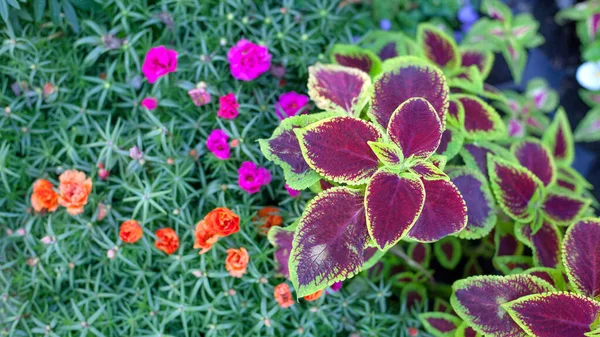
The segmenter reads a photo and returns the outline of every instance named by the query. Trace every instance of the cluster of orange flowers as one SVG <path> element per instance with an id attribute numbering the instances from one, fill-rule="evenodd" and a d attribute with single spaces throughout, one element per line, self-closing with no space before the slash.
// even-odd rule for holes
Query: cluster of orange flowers
<path id="1" fill-rule="evenodd" d="M 252 220 L 258 224 L 258 229 L 260 234 L 266 235 L 271 228 L 275 226 L 282 226 L 283 222 L 283 219 L 278 208 L 270 206 L 268 206 L 261 209 L 257 212 L 257 216 Z"/>
<path id="2" fill-rule="evenodd" d="M 288 308 L 294 304 L 293 295 L 292 297 L 290 286 L 286 283 L 281 283 L 274 288 L 274 297 L 278 304 L 283 308 Z M 320 298 L 324 291 L 320 290 L 312 294 L 303 297 L 307 301 L 314 301 Z"/>
<path id="3" fill-rule="evenodd" d="M 84 212 L 84 207 L 88 201 L 88 197 L 92 190 L 92 182 L 90 178 L 86 178 L 85 173 L 77 170 L 67 170 L 59 176 L 58 193 L 51 182 L 45 179 L 38 179 L 33 186 L 33 192 L 31 196 L 31 204 L 35 211 L 40 212 L 44 211 L 53 212 L 57 210 L 59 205 L 65 207 L 70 215 L 78 215 Z"/>

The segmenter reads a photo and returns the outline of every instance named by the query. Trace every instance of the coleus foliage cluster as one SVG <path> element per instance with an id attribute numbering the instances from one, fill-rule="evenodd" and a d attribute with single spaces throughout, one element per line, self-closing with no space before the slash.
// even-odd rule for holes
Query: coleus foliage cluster
<path id="1" fill-rule="evenodd" d="M 400 34 L 395 37 L 386 34 L 366 41 L 367 49 L 356 46 L 339 45 L 332 48 L 332 61 L 336 64 L 310 66 L 308 86 L 311 98 L 324 112 L 285 119 L 269 139 L 261 141 L 261 147 L 266 157 L 282 167 L 288 185 L 295 189 L 311 188 L 319 193 L 308 205 L 297 223 L 287 229 L 274 229 L 270 234 L 272 242 L 280 248 L 276 254 L 284 275 L 290 277 L 300 297 L 352 276 L 373 265 L 382 254 L 401 240 L 432 242 L 451 235 L 472 239 L 484 237 L 492 230 L 495 220 L 494 203 L 484 175 L 476 167 L 446 167 L 446 162 L 460 152 L 464 142 L 473 143 L 482 140 L 502 139 L 506 133 L 503 121 L 495 109 L 478 96 L 501 99 L 501 93 L 484 83 L 493 62 L 493 54 L 466 47 L 458 47 L 453 39 L 432 25 L 423 24 L 418 27 L 416 42 Z"/>

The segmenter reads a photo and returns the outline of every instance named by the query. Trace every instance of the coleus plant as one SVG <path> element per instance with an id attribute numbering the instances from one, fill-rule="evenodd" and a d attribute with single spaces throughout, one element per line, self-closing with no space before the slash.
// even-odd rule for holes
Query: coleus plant
<path id="1" fill-rule="evenodd" d="M 575 337 L 600 336 L 600 267 L 600 219 L 586 218 L 572 225 L 567 231 L 562 244 L 555 250 L 560 250 L 562 258 L 556 268 L 535 268 L 520 274 L 504 276 L 476 276 L 454 282 L 451 300 L 452 307 L 461 319 L 477 332 L 487 336 L 498 336 Z M 569 283 L 564 283 L 563 268 Z"/>
<path id="2" fill-rule="evenodd" d="M 539 78 L 535 78 L 528 82 L 524 93 L 522 94 L 512 91 L 502 91 L 507 100 L 494 102 L 496 106 L 505 113 L 505 123 L 510 137 L 522 138 L 531 135 L 541 135 L 548 128 L 550 121 L 546 115 L 555 110 L 558 104 L 558 93 L 548 86 L 547 82 L 543 79 Z"/>
<path id="3" fill-rule="evenodd" d="M 525 66 L 528 58 L 527 49 L 534 48 L 544 43 L 544 38 L 538 32 L 539 24 L 529 13 L 522 13 L 514 16 L 510 8 L 499 0 L 483 0 L 481 7 L 482 11 L 487 14 L 490 18 L 481 18 L 473 25 L 470 31 L 464 39 L 463 44 L 470 45 L 482 50 L 488 50 L 502 53 L 508 65 L 513 78 L 516 83 L 520 83 Z"/>
<path id="4" fill-rule="evenodd" d="M 338 65 L 317 65 L 309 68 L 309 94 L 317 106 L 328 112 L 302 116 L 285 119 L 270 139 L 260 141 L 264 155 L 283 167 L 287 182 L 292 188 L 301 189 L 324 180 L 333 186 L 322 191 L 307 206 L 294 232 L 289 261 L 289 274 L 299 296 L 303 296 L 355 275 L 364 268 L 367 249 L 373 246 L 384 252 L 404 238 L 417 241 L 431 242 L 459 232 L 467 226 L 467 211 L 465 201 L 455 185 L 444 172 L 445 159 L 435 155 L 443 134 L 449 102 L 449 90 L 443 74 L 437 67 L 415 57 L 399 57 L 382 63 L 382 72 L 372 80 L 364 71 Z M 370 103 L 367 115 L 371 121 L 360 119 L 365 103 Z"/>

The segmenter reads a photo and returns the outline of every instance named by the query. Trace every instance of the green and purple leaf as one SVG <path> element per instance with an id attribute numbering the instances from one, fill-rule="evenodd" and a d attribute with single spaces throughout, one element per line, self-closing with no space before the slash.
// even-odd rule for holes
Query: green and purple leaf
<path id="1" fill-rule="evenodd" d="M 426 24 L 420 24 L 417 29 L 417 42 L 424 52 L 425 57 L 443 69 L 450 71 L 457 69 L 460 64 L 460 56 L 455 40 L 433 25 L 424 23 Z"/>
<path id="2" fill-rule="evenodd" d="M 457 88 L 470 93 L 475 94 L 480 94 L 483 90 L 484 80 L 481 75 L 478 68 L 475 66 L 469 66 L 471 67 L 462 68 L 451 78 L 449 80 L 449 86 L 453 89 Z"/>
<path id="3" fill-rule="evenodd" d="M 412 172 L 413 171 L 420 177 L 425 180 L 449 180 L 449 177 L 440 169 L 433 163 L 429 161 L 420 161 L 411 168 Z"/>
<path id="4" fill-rule="evenodd" d="M 580 293 L 586 296 L 600 300 L 600 219 L 585 219 L 575 224 L 568 229 L 563 241 L 563 260 L 569 281 L 573 287 Z"/>
<path id="5" fill-rule="evenodd" d="M 523 273 L 532 275 L 540 278 L 544 280 L 550 284 L 558 290 L 563 290 L 565 287 L 565 278 L 563 274 L 560 270 L 552 268 L 544 267 L 534 267 L 524 271 Z"/>
<path id="6" fill-rule="evenodd" d="M 273 226 L 268 233 L 268 240 L 276 249 L 274 255 L 275 260 L 277 264 L 277 272 L 289 279 L 289 259 L 295 232 L 298 223 L 295 223 L 290 226 L 284 228 L 279 226 Z"/>
<path id="7" fill-rule="evenodd" d="M 467 207 L 467 226 L 457 235 L 461 238 L 466 239 L 478 239 L 488 235 L 496 223 L 495 205 L 493 196 L 490 191 L 485 177 L 479 172 L 472 168 L 462 167 L 452 167 L 446 171 L 451 180 L 461 193 Z"/>
<path id="8" fill-rule="evenodd" d="M 433 107 L 437 113 L 440 121 L 444 124 L 446 112 L 448 108 L 448 101 L 449 89 L 444 76 L 441 70 L 425 61 L 415 57 L 400 57 L 383 62 L 383 72 L 374 79 L 374 94 L 369 113 L 372 120 L 376 122 L 384 128 L 387 128 L 390 119 L 392 115 L 402 103 L 412 98 L 419 97 L 426 99 Z"/>
<path id="9" fill-rule="evenodd" d="M 460 129 L 449 124 L 448 124 L 446 129 L 443 133 L 438 147 L 436 153 L 446 157 L 449 160 L 455 157 L 460 151 L 464 143 L 465 137 L 464 132 Z"/>
<path id="10" fill-rule="evenodd" d="M 498 139 L 506 136 L 506 130 L 503 120 L 495 109 L 477 97 L 473 96 L 460 94 L 455 96 L 461 103 L 464 109 L 465 117 L 465 124 L 466 136 L 471 139 L 478 139 L 489 140 Z"/>
<path id="11" fill-rule="evenodd" d="M 336 64 L 347 67 L 358 69 L 373 76 L 377 75 L 381 70 L 381 60 L 372 52 L 354 45 L 349 45 L 337 44 L 332 47 L 331 53 L 331 61 Z"/>
<path id="12" fill-rule="evenodd" d="M 487 78 L 490 72 L 494 62 L 494 55 L 491 51 L 481 50 L 474 48 L 462 48 L 462 46 L 460 50 L 461 56 L 461 63 L 462 67 L 476 66 L 480 72 L 483 79 Z"/>
<path id="13" fill-rule="evenodd" d="M 442 312 L 428 312 L 419 314 L 418 317 L 426 331 L 436 337 L 454 337 L 457 328 L 463 322 L 456 316 L 448 313 Z"/>
<path id="14" fill-rule="evenodd" d="M 411 242 L 407 250 L 407 253 L 409 257 L 422 266 L 426 268 L 429 266 L 431 257 L 431 248 L 429 244 L 418 242 Z"/>
<path id="15" fill-rule="evenodd" d="M 311 169 L 305 160 L 302 154 L 299 142 L 293 130 L 304 127 L 321 120 L 334 116 L 336 113 L 319 113 L 317 114 L 295 116 L 284 119 L 269 139 L 263 139 L 259 140 L 261 150 L 265 157 L 283 168 L 286 181 L 291 188 L 298 190 L 302 190 L 307 188 L 316 183 L 320 178 L 319 174 Z"/>
<path id="16" fill-rule="evenodd" d="M 509 314 L 511 318 L 531 336 L 540 337 L 586 337 L 591 330 L 591 326 L 597 318 L 600 311 L 600 303 L 580 295 L 566 292 L 558 292 L 554 293 L 532 294 L 501 305 Z"/>
<path id="17" fill-rule="evenodd" d="M 514 143 L 511 148 L 512 153 L 522 166 L 526 168 L 539 178 L 546 187 L 555 181 L 556 175 L 556 170 L 553 158 L 549 150 L 539 141 L 534 138 Z"/>
<path id="18" fill-rule="evenodd" d="M 434 302 L 433 311 L 449 313 L 454 313 L 454 312 L 449 302 L 445 300 L 438 297 L 436 297 L 435 299 L 434 297 Z"/>
<path id="19" fill-rule="evenodd" d="M 336 111 L 353 116 L 358 116 L 369 100 L 372 90 L 372 84 L 371 79 L 368 74 L 357 69 L 336 65 L 324 65 L 319 64 L 309 67 L 308 93 L 312 101 L 321 109 L 329 111 Z"/>
<path id="20" fill-rule="evenodd" d="M 334 187 L 321 193 L 312 200 L 307 206 L 301 217 L 293 242 L 289 265 L 290 271 L 290 278 L 293 283 L 299 298 L 323 289 L 335 283 L 352 277 L 362 270 L 364 262 L 364 250 L 367 246 L 369 240 L 363 203 L 363 196 L 360 192 L 342 187 Z"/>
<path id="21" fill-rule="evenodd" d="M 557 110 L 552 123 L 548 129 L 544 134 L 542 139 L 544 143 L 550 150 L 558 166 L 569 166 L 572 164 L 574 157 L 574 144 L 572 131 L 565 111 L 562 107 Z"/>
<path id="22" fill-rule="evenodd" d="M 552 192 L 547 195 L 542 207 L 545 217 L 552 222 L 559 225 L 567 226 L 571 224 L 584 214 L 591 202 L 591 200 L 569 195 L 556 193 Z"/>
<path id="23" fill-rule="evenodd" d="M 465 202 L 462 196 L 456 187 L 451 181 L 445 180 L 421 180 L 425 189 L 425 200 L 422 211 L 416 222 L 406 236 L 410 239 L 421 242 L 432 242 L 457 233 L 464 229 L 467 223 L 467 210 Z"/>
<path id="24" fill-rule="evenodd" d="M 455 99 L 456 98 L 451 98 L 449 102 L 448 112 L 447 116 L 447 120 L 448 124 L 460 127 L 464 127 L 465 115 L 464 108 L 459 100 Z"/>
<path id="25" fill-rule="evenodd" d="M 483 11 L 490 17 L 503 23 L 512 21 L 512 12 L 508 6 L 503 3 L 499 0 L 483 0 L 481 6 Z"/>
<path id="26" fill-rule="evenodd" d="M 495 195 L 499 205 L 505 213 L 517 221 L 524 222 L 531 221 L 535 214 L 534 204 L 543 197 L 543 185 L 541 181 L 527 169 L 519 165 L 489 154 L 488 159 L 488 166 L 491 188 Z"/>
<path id="27" fill-rule="evenodd" d="M 457 281 L 452 286 L 453 292 L 451 303 L 456 313 L 476 331 L 491 337 L 522 337 L 526 335 L 519 325 L 515 323 L 500 305 L 528 295 L 542 293 L 555 290 L 550 284 L 534 276 L 528 275 L 510 275 L 508 276 L 476 276 Z"/>
<path id="28" fill-rule="evenodd" d="M 438 262 L 439 262 L 442 267 L 452 270 L 458 265 L 462 256 L 462 248 L 461 243 L 459 239 L 455 237 L 446 237 L 434 243 L 434 253 Z"/>
<path id="29" fill-rule="evenodd" d="M 561 251 L 561 233 L 556 226 L 548 222 L 544 221 L 540 229 L 535 234 L 529 224 L 517 224 L 515 230 L 515 234 L 520 241 L 529 246 L 532 250 L 535 263 L 537 266 L 553 268 L 559 267 L 561 262 L 560 249 Z"/>
<path id="30" fill-rule="evenodd" d="M 518 274 L 522 273 L 524 271 L 533 267 L 533 259 L 528 256 L 495 256 L 492 261 L 495 267 L 505 275 Z"/>
<path id="31" fill-rule="evenodd" d="M 380 249 L 384 250 L 392 246 L 402 239 L 414 225 L 422 211 L 425 199 L 424 185 L 420 178 L 414 174 L 404 174 L 400 175 L 383 170 L 379 170 L 371 179 L 367 186 L 364 200 L 366 212 L 368 231 L 372 239 Z"/>
<path id="32" fill-rule="evenodd" d="M 382 136 L 376 127 L 365 121 L 356 118 L 343 116 L 344 117 L 335 117 L 320 121 L 302 129 L 296 129 L 295 132 L 298 137 L 304 158 L 310 167 L 323 176 L 335 182 L 357 185 L 365 184 L 377 169 L 378 165 L 378 158 L 369 145 L 369 142 L 377 142 Z"/>
<path id="33" fill-rule="evenodd" d="M 476 332 L 473 328 L 469 326 L 468 322 L 463 322 L 457 329 L 455 337 L 483 337 L 480 333 Z"/>
<path id="34" fill-rule="evenodd" d="M 391 117 L 387 128 L 387 132 L 391 141 L 400 147 L 404 158 L 417 157 L 415 158 L 425 159 L 431 156 L 439 146 L 442 134 L 442 124 L 433 106 L 426 100 L 422 98 L 412 98 L 407 100 L 399 106 Z"/>
<path id="35" fill-rule="evenodd" d="M 392 143 L 376 142 L 370 142 L 368 143 L 372 150 L 380 161 L 386 166 L 392 167 L 396 167 L 401 164 L 404 159 L 401 149 L 396 145 Z"/>

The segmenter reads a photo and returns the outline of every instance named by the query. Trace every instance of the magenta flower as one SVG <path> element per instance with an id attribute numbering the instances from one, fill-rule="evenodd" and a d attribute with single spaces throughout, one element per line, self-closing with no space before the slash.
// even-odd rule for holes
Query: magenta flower
<path id="1" fill-rule="evenodd" d="M 292 91 L 283 94 L 279 96 L 279 100 L 275 105 L 276 115 L 282 120 L 288 117 L 294 116 L 306 107 L 310 100 L 308 96 L 297 93 Z"/>
<path id="2" fill-rule="evenodd" d="M 301 191 L 293 189 L 289 185 L 285 184 L 284 186 L 289 195 L 293 198 L 295 198 L 300 195 Z"/>
<path id="3" fill-rule="evenodd" d="M 163 46 L 159 46 L 150 49 L 146 55 L 142 68 L 142 72 L 151 84 L 155 82 L 160 77 L 172 72 L 175 72 L 177 67 L 177 52 L 174 50 L 167 49 Z"/>
<path id="4" fill-rule="evenodd" d="M 220 103 L 219 109 L 217 113 L 218 116 L 225 119 L 233 119 L 237 117 L 239 113 L 238 109 L 239 105 L 233 92 L 228 94 L 220 97 L 219 100 L 219 105 Z"/>
<path id="5" fill-rule="evenodd" d="M 335 282 L 330 288 L 333 292 L 337 292 L 342 289 L 343 282 L 339 281 L 337 282 Z"/>
<path id="6" fill-rule="evenodd" d="M 233 77 L 240 80 L 247 81 L 253 80 L 270 69 L 271 61 L 271 55 L 266 47 L 257 45 L 245 39 L 242 39 L 232 46 L 227 55 L 230 65 L 230 69 Z"/>
<path id="7" fill-rule="evenodd" d="M 217 129 L 212 131 L 207 140 L 206 145 L 209 151 L 213 153 L 218 159 L 222 160 L 226 160 L 230 158 L 230 150 L 229 146 L 228 141 L 229 136 L 221 129 Z"/>
<path id="8" fill-rule="evenodd" d="M 238 171 L 238 183 L 241 188 L 251 194 L 258 192 L 263 185 L 268 185 L 271 180 L 271 176 L 270 172 L 266 169 L 261 167 L 257 167 L 257 165 L 251 162 L 243 162 Z"/>
<path id="9" fill-rule="evenodd" d="M 156 98 L 152 97 L 147 97 L 143 99 L 140 104 L 143 108 L 144 107 L 149 110 L 154 110 L 158 105 L 158 101 Z"/>
<path id="10" fill-rule="evenodd" d="M 210 103 L 211 99 L 211 95 L 210 94 L 206 89 L 206 84 L 202 81 L 197 87 L 188 91 L 188 94 L 196 106 L 201 106 Z"/>

